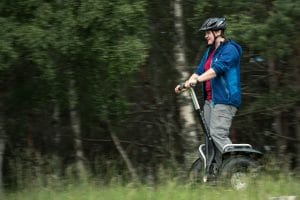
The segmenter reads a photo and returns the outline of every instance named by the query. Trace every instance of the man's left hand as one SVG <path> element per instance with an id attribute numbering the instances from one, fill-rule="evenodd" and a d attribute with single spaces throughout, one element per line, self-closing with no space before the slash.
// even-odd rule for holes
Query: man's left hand
<path id="1" fill-rule="evenodd" d="M 194 78 L 191 78 L 185 82 L 185 86 L 186 88 L 190 88 L 192 85 L 196 85 L 197 83 L 198 82 L 196 77 L 192 77 Z"/>

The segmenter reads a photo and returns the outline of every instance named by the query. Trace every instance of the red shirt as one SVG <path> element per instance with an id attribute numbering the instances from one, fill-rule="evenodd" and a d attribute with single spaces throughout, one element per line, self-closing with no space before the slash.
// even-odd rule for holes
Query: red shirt
<path id="1" fill-rule="evenodd" d="M 213 99 L 212 98 L 212 94 L 210 80 L 204 82 L 205 88 L 205 95 L 206 93 L 205 97 L 207 97 L 204 99 L 209 100 Z M 209 68 L 210 69 L 211 64 L 213 55 L 214 54 L 214 50 L 212 51 L 211 51 L 205 63 L 204 68 L 206 72 Z"/>

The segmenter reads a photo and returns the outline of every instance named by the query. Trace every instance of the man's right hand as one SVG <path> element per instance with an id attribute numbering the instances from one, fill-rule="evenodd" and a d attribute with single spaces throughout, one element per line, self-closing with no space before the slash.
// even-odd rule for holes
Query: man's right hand
<path id="1" fill-rule="evenodd" d="M 177 85 L 175 88 L 175 93 L 179 94 L 180 93 L 183 91 L 184 91 L 184 90 L 181 85 Z"/>

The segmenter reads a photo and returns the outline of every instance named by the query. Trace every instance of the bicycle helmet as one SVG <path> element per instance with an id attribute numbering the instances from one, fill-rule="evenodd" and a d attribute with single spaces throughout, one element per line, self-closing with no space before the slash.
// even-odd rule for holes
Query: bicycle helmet
<path id="1" fill-rule="evenodd" d="M 225 18 L 210 18 L 208 19 L 204 22 L 199 30 L 200 31 L 208 31 L 221 30 L 225 30 L 226 28 L 226 22 Z"/>

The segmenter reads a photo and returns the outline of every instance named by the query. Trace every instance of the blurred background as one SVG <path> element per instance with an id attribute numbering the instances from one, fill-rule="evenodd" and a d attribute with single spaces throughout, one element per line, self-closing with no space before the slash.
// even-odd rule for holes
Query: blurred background
<path id="1" fill-rule="evenodd" d="M 235 118 L 231 130 L 231 138 L 234 143 L 249 143 L 270 157 L 276 169 L 299 172 L 300 162 L 300 45 L 299 30 L 300 5 L 298 0 L 224 1 L 208 0 L 75 0 L 1 0 L 0 5 L 0 170 L 0 188 L 21 188 L 37 180 L 42 184 L 46 184 L 53 179 L 63 179 L 70 176 L 80 179 L 90 177 L 105 183 L 116 177 L 125 181 L 135 179 L 145 182 L 156 180 L 162 170 L 176 176 L 184 174 L 197 154 L 197 146 L 203 142 L 203 135 L 196 118 L 191 109 L 190 99 L 183 95 L 175 95 L 174 90 L 175 86 L 186 79 L 189 74 L 193 73 L 206 46 L 203 34 L 197 31 L 207 17 L 226 17 L 228 26 L 225 33 L 227 38 L 233 39 L 241 45 L 244 51 L 241 63 L 242 105 Z M 201 91 L 199 86 L 197 92 L 201 101 Z"/>

